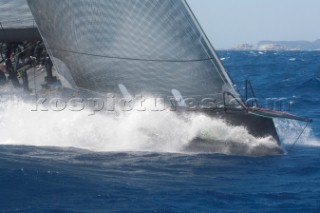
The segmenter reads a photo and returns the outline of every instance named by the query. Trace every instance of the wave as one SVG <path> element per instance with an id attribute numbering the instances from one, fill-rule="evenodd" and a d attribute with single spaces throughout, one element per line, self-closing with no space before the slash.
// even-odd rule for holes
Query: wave
<path id="1" fill-rule="evenodd" d="M 295 89 L 299 91 L 300 91 L 300 90 L 304 92 L 311 92 L 312 94 L 320 88 L 320 79 L 319 81 L 320 77 L 318 75 L 314 75 L 314 77 L 309 79 L 308 79 L 302 83 L 300 83 L 302 84 Z"/>
<path id="2" fill-rule="evenodd" d="M 320 140 L 316 138 L 313 138 L 311 139 L 302 145 L 305 145 L 303 146 L 316 147 L 320 147 Z"/>
<path id="3" fill-rule="evenodd" d="M 279 119 L 275 119 L 275 124 L 279 135 L 281 140 L 284 145 L 288 145 L 290 146 L 296 143 L 297 145 L 312 146 L 320 146 L 320 141 L 316 138 L 315 137 L 311 126 L 310 125 L 305 128 L 306 123 L 302 123 L 298 121 L 288 120 Z M 300 136 L 301 132 L 303 134 Z"/>
<path id="4" fill-rule="evenodd" d="M 93 116 L 87 116 L 92 113 L 85 110 L 79 112 L 65 111 L 56 112 L 52 111 L 31 111 L 35 105 L 19 100 L 11 100 L 0 103 L 0 145 L 52 146 L 61 147 L 72 147 L 99 152 L 127 152 L 134 151 L 189 153 L 210 152 L 234 155 L 270 155 L 282 153 L 280 148 L 272 138 L 256 138 L 249 134 L 247 130 L 243 127 L 228 125 L 224 120 L 212 118 L 202 114 L 178 114 L 170 111 L 156 112 L 151 111 L 141 112 L 120 112 L 122 113 L 109 112 L 99 113 Z"/>

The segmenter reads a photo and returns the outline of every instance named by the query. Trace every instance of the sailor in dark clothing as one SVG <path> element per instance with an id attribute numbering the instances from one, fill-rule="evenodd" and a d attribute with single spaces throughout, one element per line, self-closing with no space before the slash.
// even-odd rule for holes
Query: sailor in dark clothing
<path id="1" fill-rule="evenodd" d="M 11 59 L 13 55 L 13 54 L 9 49 L 6 54 L 6 58 L 5 62 L 6 66 L 6 70 L 9 75 L 9 79 L 10 79 L 13 85 L 13 86 L 17 88 L 21 86 L 18 79 L 17 74 L 17 73 L 14 68 L 12 63 Z"/>
<path id="2" fill-rule="evenodd" d="M 0 86 L 4 85 L 6 83 L 7 79 L 6 80 L 4 65 L 0 64 Z"/>
<path id="3" fill-rule="evenodd" d="M 42 62 L 41 58 L 43 57 L 43 52 L 44 50 L 43 43 L 42 43 L 39 41 L 38 41 L 34 50 L 34 54 L 32 54 L 36 57 L 38 65 L 41 61 Z M 41 65 L 43 65 L 42 63 Z"/>

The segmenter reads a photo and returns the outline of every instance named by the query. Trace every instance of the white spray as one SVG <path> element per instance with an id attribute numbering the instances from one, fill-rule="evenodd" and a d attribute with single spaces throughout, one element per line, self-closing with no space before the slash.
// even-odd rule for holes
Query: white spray
<path id="1" fill-rule="evenodd" d="M 59 112 L 50 111 L 44 112 L 38 111 L 33 113 L 34 105 L 20 100 L 0 102 L 0 145 L 19 145 L 42 146 L 73 147 L 94 151 L 111 152 L 141 151 L 162 152 L 184 152 L 195 143 L 199 140 L 204 141 L 211 146 L 210 151 L 227 154 L 252 155 L 266 155 L 278 153 L 279 149 L 277 142 L 271 138 L 256 138 L 249 134 L 247 130 L 243 127 L 236 127 L 228 125 L 222 120 L 208 117 L 208 116 L 201 114 L 178 115 L 174 112 L 166 111 L 161 112 L 147 111 L 143 112 L 137 111 L 118 113 L 99 113 L 93 116 L 87 116 L 92 113 L 85 110 L 78 112 L 74 112 L 66 110 Z M 206 147 L 203 151 L 208 151 Z"/>

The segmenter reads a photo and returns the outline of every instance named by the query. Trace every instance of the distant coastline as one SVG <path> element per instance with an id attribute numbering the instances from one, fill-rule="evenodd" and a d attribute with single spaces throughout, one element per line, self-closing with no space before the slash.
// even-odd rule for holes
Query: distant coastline
<path id="1" fill-rule="evenodd" d="M 228 50 L 234 50 L 243 51 L 248 50 L 269 51 L 320 51 L 320 39 L 317 40 L 312 42 L 313 41 L 272 41 L 264 40 L 266 41 L 261 41 L 256 45 L 246 44 L 248 43 L 241 44 L 237 46 L 230 49 Z"/>

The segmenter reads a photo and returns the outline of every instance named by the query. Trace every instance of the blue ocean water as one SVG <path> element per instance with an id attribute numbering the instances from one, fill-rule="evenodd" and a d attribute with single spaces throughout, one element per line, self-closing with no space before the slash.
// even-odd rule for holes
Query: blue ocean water
<path id="1" fill-rule="evenodd" d="M 287 98 L 292 104 L 289 112 L 313 118 L 314 122 L 303 136 L 298 145 L 291 149 L 291 144 L 298 135 L 303 125 L 295 122 L 277 121 L 278 130 L 285 143 L 286 155 L 267 155 L 262 157 L 234 155 L 233 153 L 188 153 L 162 152 L 158 151 L 140 152 L 138 148 L 131 152 L 119 151 L 118 146 L 105 148 L 100 151 L 98 146 L 95 151 L 80 150 L 78 144 L 86 143 L 93 146 L 101 140 L 93 133 L 102 134 L 112 126 L 97 126 L 93 129 L 83 129 L 84 123 L 79 127 L 66 124 L 62 117 L 52 122 L 47 122 L 48 128 L 53 128 L 51 132 L 42 127 L 41 119 L 51 120 L 55 117 L 43 118 L 39 117 L 24 126 L 19 124 L 31 119 L 18 109 L 14 112 L 4 109 L 5 116 L 0 117 L 0 145 L 0 158 L 0 212 L 320 212 L 320 143 L 318 139 L 320 135 L 320 109 L 317 105 L 320 101 L 320 52 L 235 52 L 221 51 L 219 55 L 241 93 L 244 93 L 244 80 L 250 79 L 257 95 L 262 101 L 268 98 Z M 73 145 L 76 148 L 57 148 L 62 144 L 58 141 Z M 176 143 L 175 137 L 181 136 L 172 134 L 167 141 Z M 106 138 L 109 142 L 122 143 L 114 138 Z M 123 146 L 127 146 L 135 138 L 129 138 Z M 57 125 L 63 126 L 63 131 L 58 130 Z M 156 146 L 156 143 L 151 143 L 150 146 Z M 82 137 L 87 141 L 81 142 Z"/>

